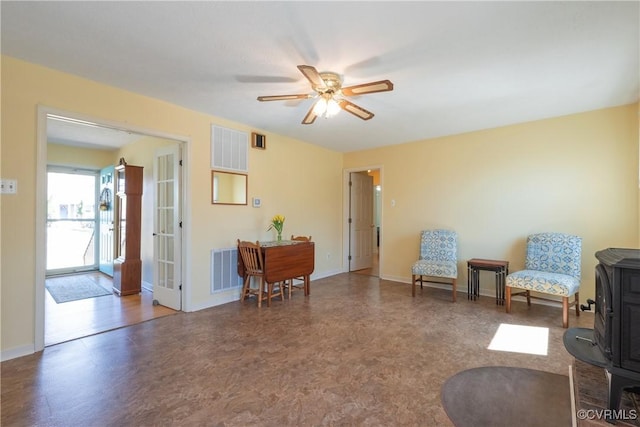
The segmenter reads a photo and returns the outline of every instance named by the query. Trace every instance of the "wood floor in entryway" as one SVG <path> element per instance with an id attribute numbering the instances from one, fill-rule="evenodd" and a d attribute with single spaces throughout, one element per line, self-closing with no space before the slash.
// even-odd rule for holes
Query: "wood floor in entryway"
<path id="1" fill-rule="evenodd" d="M 153 293 L 144 289 L 141 294 L 120 297 L 114 294 L 58 304 L 51 296 L 48 291 L 45 291 L 45 346 L 48 346 L 110 330 L 139 323 L 148 320 L 177 313 L 175 311 L 163 306 L 153 306 Z M 99 272 L 81 273 L 87 276 L 107 289 L 112 287 L 112 278 Z M 76 279 L 78 275 L 66 275 L 47 278 L 47 282 L 54 281 L 67 281 Z"/>

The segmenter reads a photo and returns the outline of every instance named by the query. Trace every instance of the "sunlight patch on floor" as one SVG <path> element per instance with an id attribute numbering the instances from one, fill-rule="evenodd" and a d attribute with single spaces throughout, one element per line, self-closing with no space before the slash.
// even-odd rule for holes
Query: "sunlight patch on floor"
<path id="1" fill-rule="evenodd" d="M 536 327 L 517 325 L 506 324 L 502 323 L 499 327 L 488 348 L 489 350 L 504 351 L 540 355 L 548 355 L 548 341 L 549 329 L 544 327 Z"/>

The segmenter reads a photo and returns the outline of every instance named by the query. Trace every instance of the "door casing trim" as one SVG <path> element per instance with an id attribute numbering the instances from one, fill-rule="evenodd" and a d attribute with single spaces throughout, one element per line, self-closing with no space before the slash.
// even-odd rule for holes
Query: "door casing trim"
<path id="1" fill-rule="evenodd" d="M 47 116 L 52 115 L 67 117 L 72 119 L 94 123 L 103 127 L 118 129 L 155 137 L 173 140 L 181 144 L 182 156 L 182 180 L 181 193 L 183 210 L 182 215 L 183 230 L 182 251 L 182 311 L 190 311 L 191 280 L 190 269 L 187 264 L 190 260 L 191 224 L 190 202 L 191 198 L 189 166 L 191 162 L 191 138 L 186 136 L 171 134 L 164 132 L 132 125 L 128 123 L 107 120 L 86 115 L 80 113 L 67 111 L 43 105 L 37 105 L 36 153 L 35 254 L 35 308 L 34 335 L 34 352 L 42 351 L 44 347 L 46 250 L 46 181 L 47 159 Z"/>
<path id="2" fill-rule="evenodd" d="M 350 238 L 350 229 L 349 225 L 350 211 L 350 188 L 349 186 L 350 174 L 356 172 L 361 172 L 376 169 L 380 171 L 380 182 L 381 188 L 380 197 L 383 198 L 382 194 L 384 190 L 384 169 L 382 165 L 372 165 L 360 167 L 343 169 L 343 223 L 342 234 L 343 249 L 342 272 L 349 272 Z M 382 243 L 383 239 L 384 227 L 381 227 L 381 234 L 380 238 L 381 244 L 379 250 L 379 265 L 382 266 L 383 254 L 383 247 Z M 384 216 L 384 203 L 381 204 L 380 220 L 382 223 Z"/>

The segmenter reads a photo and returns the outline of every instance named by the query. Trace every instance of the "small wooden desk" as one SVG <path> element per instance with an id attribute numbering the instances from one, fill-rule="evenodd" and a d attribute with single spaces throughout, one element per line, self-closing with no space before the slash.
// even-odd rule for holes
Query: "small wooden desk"
<path id="1" fill-rule="evenodd" d="M 492 271 L 495 273 L 496 287 L 496 305 L 505 305 L 505 288 L 506 276 L 508 274 L 509 261 L 481 259 L 474 258 L 469 260 L 468 261 L 468 300 L 476 300 L 479 296 L 479 270 Z"/>
<path id="2" fill-rule="evenodd" d="M 297 277 L 304 277 L 304 291 L 305 295 L 310 295 L 310 276 L 314 270 L 315 246 L 314 242 L 309 242 L 284 240 L 278 241 L 259 242 L 263 256 L 264 270 L 264 279 L 266 283 L 277 283 Z M 241 256 L 238 256 L 238 275 L 245 277 L 244 263 Z"/>

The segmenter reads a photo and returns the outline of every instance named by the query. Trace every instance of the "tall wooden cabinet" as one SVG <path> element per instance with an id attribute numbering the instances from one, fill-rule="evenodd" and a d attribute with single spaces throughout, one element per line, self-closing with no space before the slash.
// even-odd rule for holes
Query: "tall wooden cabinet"
<path id="1" fill-rule="evenodd" d="M 122 296 L 141 293 L 141 278 L 142 266 L 140 246 L 141 238 L 141 219 L 143 175 L 143 167 L 130 165 L 119 165 L 115 167 L 116 209 L 115 225 L 116 231 L 116 243 L 114 264 L 113 291 Z"/>

